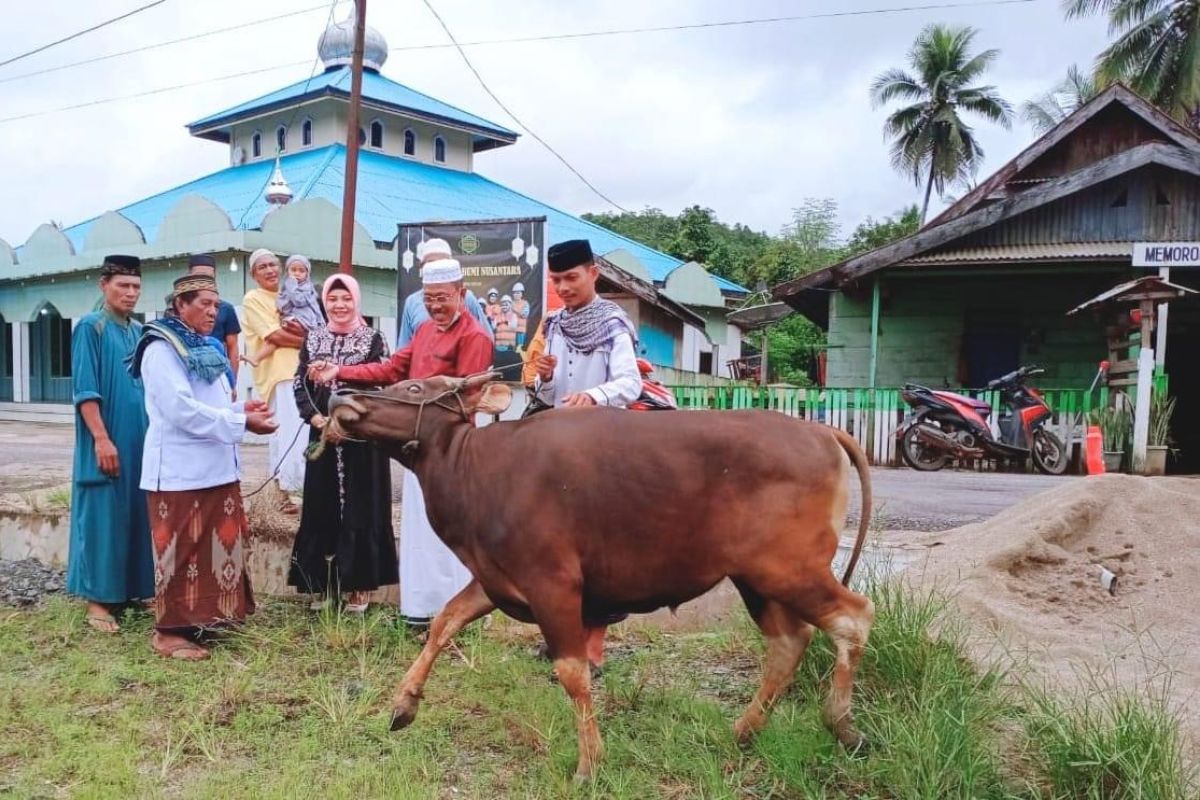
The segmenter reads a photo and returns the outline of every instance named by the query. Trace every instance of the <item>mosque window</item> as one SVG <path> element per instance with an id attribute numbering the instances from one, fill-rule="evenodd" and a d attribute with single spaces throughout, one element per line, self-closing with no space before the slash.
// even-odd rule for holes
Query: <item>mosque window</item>
<path id="1" fill-rule="evenodd" d="M 287 126 L 281 125 L 276 129 L 276 135 L 277 151 L 280 152 L 286 151 Z"/>
<path id="2" fill-rule="evenodd" d="M 360 127 L 359 132 L 358 139 L 360 147 L 361 146 L 365 145 L 367 141 L 367 134 L 364 128 Z"/>
<path id="3" fill-rule="evenodd" d="M 446 144 L 444 138 L 438 135 L 434 140 L 434 156 L 436 162 L 443 163 L 446 161 Z"/>
<path id="4" fill-rule="evenodd" d="M 312 119 L 305 119 L 302 124 L 302 146 L 310 146 L 312 143 Z"/>
<path id="5" fill-rule="evenodd" d="M 404 132 L 404 146 L 403 151 L 405 156 L 414 156 L 416 148 L 416 135 L 413 130 L 407 128 Z"/>
<path id="6" fill-rule="evenodd" d="M 371 121 L 370 130 L 370 145 L 372 148 L 383 149 L 384 129 L 383 123 L 379 120 Z"/>
<path id="7" fill-rule="evenodd" d="M 252 134 L 251 146 L 252 156 L 256 158 L 261 157 L 262 151 L 262 133 L 257 131 Z"/>

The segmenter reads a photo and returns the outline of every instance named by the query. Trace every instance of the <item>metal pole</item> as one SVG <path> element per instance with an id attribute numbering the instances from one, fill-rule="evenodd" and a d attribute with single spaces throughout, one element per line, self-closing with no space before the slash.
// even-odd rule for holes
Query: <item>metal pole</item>
<path id="1" fill-rule="evenodd" d="M 359 148 L 359 138 L 366 9 L 366 0 L 355 0 L 355 35 L 352 59 L 352 77 L 346 148 L 346 155 L 339 270 L 344 273 L 352 273 L 352 256 Z"/>
<path id="2" fill-rule="evenodd" d="M 1157 335 L 1155 348 L 1156 364 L 1157 368 L 1163 368 L 1165 364 L 1168 329 L 1168 317 L 1169 305 L 1165 303 L 1160 303 L 1157 308 L 1156 324 L 1157 328 Z M 1170 281 L 1170 267 L 1160 267 L 1158 276 L 1165 281 Z"/>

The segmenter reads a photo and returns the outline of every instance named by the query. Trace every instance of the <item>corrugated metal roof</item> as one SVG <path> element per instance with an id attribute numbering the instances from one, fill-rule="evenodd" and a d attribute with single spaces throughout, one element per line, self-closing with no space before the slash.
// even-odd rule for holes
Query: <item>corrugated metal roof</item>
<path id="1" fill-rule="evenodd" d="M 917 265 L 932 264 L 1027 261 L 1037 261 L 1061 259 L 1126 258 L 1132 256 L 1132 242 L 1079 242 L 1075 243 L 1055 243 L 996 245 L 953 248 L 921 255 L 899 262 L 903 265 Z"/>
<path id="2" fill-rule="evenodd" d="M 595 251 L 601 254 L 623 248 L 643 263 L 653 280 L 660 283 L 683 262 L 677 259 L 510 189 L 476 173 L 454 170 L 365 150 L 360 153 L 355 217 L 377 241 L 390 242 L 397 236 L 397 224 L 437 220 L 491 219 L 530 216 L 547 216 L 547 236 L 551 244 L 574 238 L 589 238 Z M 116 210 L 140 227 L 148 241 L 154 240 L 162 220 L 184 196 L 195 193 L 212 201 L 229 215 L 235 229 L 259 228 L 269 208 L 262 194 L 275 163 L 265 160 L 225 169 Z M 281 160 L 283 172 L 297 200 L 321 196 L 340 208 L 343 196 L 345 145 L 333 145 L 285 155 Z M 64 232 L 79 251 L 95 219 L 67 228 Z M 713 275 L 722 290 L 745 293 L 744 287 Z"/>
<path id="3" fill-rule="evenodd" d="M 446 120 L 493 133 L 507 140 L 514 140 L 518 134 L 504 127 L 412 89 L 374 72 L 363 71 L 363 96 L 365 102 L 373 102 L 401 109 L 411 110 L 421 115 Z M 351 71 L 349 67 L 340 67 L 280 89 L 257 98 L 189 123 L 187 127 L 193 131 L 211 127 L 227 120 L 231 121 L 258 111 L 292 104 L 300 98 L 330 93 L 349 95 Z"/>

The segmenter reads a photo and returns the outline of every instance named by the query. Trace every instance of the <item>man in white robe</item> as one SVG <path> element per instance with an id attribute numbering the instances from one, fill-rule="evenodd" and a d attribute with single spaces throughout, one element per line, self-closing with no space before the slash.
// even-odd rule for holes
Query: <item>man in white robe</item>
<path id="1" fill-rule="evenodd" d="M 571 240 L 551 246 L 547 254 L 551 281 L 565 307 L 546 318 L 530 347 L 527 363 L 536 371 L 533 387 L 536 399 L 548 406 L 573 408 L 593 406 L 626 407 L 641 395 L 642 382 L 636 361 L 636 331 L 630 319 L 616 303 L 598 296 L 595 286 L 600 273 L 587 240 Z M 624 619 L 625 615 L 616 615 L 589 621 L 588 659 L 595 670 L 603 665 L 603 640 L 607 625 Z"/>

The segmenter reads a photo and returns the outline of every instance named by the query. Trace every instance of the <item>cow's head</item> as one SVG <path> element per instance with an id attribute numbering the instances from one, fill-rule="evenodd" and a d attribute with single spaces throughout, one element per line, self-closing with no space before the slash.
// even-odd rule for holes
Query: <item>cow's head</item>
<path id="1" fill-rule="evenodd" d="M 440 377 L 403 381 L 378 391 L 343 388 L 333 394 L 329 403 L 330 421 L 326 428 L 325 439 L 353 438 L 376 442 L 390 455 L 410 466 L 423 440 L 427 441 L 449 426 L 470 424 L 475 413 L 500 414 L 509 407 L 512 398 L 511 389 L 507 385 L 491 382 L 500 377 L 499 373 L 488 372 L 465 378 Z"/>

